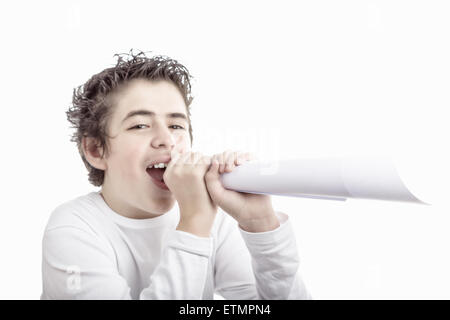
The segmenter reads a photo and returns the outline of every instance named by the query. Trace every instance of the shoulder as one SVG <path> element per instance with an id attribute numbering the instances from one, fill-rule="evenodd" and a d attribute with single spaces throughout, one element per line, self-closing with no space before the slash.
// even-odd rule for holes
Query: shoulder
<path id="1" fill-rule="evenodd" d="M 97 233 L 103 222 L 103 220 L 107 217 L 102 213 L 101 208 L 98 204 L 99 199 L 98 198 L 100 195 L 96 192 L 92 192 L 85 195 L 75 198 L 57 206 L 51 213 L 50 217 L 46 226 L 45 232 L 64 227 L 80 229 L 92 233 Z"/>
<path id="2" fill-rule="evenodd" d="M 51 214 L 43 234 L 42 243 L 43 253 L 48 261 L 52 259 L 62 259 L 52 261 L 72 261 L 74 254 L 75 256 L 92 254 L 98 257 L 103 254 L 114 261 L 115 257 L 114 244 L 112 241 L 115 234 L 108 226 L 113 224 L 104 213 L 101 204 L 101 197 L 97 192 L 93 192 L 68 201 L 56 207 Z"/>

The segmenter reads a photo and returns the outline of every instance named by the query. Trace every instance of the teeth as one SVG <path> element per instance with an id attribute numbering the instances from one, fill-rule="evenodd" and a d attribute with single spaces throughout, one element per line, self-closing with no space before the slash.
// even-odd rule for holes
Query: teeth
<path id="1" fill-rule="evenodd" d="M 151 165 L 147 168 L 154 168 L 152 167 L 157 168 L 167 168 L 167 164 L 163 163 L 159 163 L 157 164 Z"/>

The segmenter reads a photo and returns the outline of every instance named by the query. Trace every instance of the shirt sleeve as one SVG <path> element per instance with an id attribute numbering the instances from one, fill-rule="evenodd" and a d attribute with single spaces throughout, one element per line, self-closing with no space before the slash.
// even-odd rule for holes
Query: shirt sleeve
<path id="1" fill-rule="evenodd" d="M 276 229 L 268 232 L 254 233 L 247 232 L 239 228 L 237 224 L 230 225 L 219 246 L 216 254 L 215 277 L 217 293 L 227 299 L 312 299 L 305 286 L 299 272 L 299 259 L 294 232 L 286 214 L 277 211 L 277 216 L 281 225 Z"/>
<path id="2" fill-rule="evenodd" d="M 46 231 L 43 240 L 43 257 L 42 261 L 43 293 L 40 299 L 102 299 L 125 300 L 132 299 L 127 281 L 118 272 L 113 250 L 109 245 L 95 234 L 77 227 L 69 226 L 61 226 Z M 209 258 L 212 250 L 212 239 L 197 237 L 181 231 L 174 230 L 167 238 L 167 245 L 164 250 L 159 264 L 151 276 L 149 286 L 141 291 L 138 299 L 201 299 L 206 278 Z"/>

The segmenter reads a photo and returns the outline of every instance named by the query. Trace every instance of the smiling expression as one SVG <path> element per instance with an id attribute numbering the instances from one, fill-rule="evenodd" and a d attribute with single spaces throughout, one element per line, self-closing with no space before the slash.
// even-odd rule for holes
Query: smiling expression
<path id="1" fill-rule="evenodd" d="M 108 204 L 113 210 L 122 215 L 133 218 L 148 218 L 162 214 L 171 209 L 175 202 L 175 198 L 169 190 L 164 190 L 154 184 L 146 171 L 149 164 L 160 159 L 166 159 L 177 142 L 182 145 L 184 151 L 190 151 L 191 143 L 189 133 L 189 123 L 185 102 L 178 88 L 172 83 L 164 80 L 154 81 L 142 79 L 133 79 L 111 95 L 114 108 L 107 129 L 110 138 L 108 142 L 109 152 L 105 162 L 106 167 L 105 178 L 102 188 L 102 194 Z"/>

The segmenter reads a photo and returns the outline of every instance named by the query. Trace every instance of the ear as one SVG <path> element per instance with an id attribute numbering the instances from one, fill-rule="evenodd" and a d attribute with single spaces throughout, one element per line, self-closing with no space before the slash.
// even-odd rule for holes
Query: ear
<path id="1" fill-rule="evenodd" d="M 82 148 L 84 155 L 86 159 L 92 167 L 93 167 L 100 170 L 106 170 L 106 161 L 102 155 L 103 150 L 99 145 L 97 139 L 90 137 L 83 137 L 82 140 Z"/>

